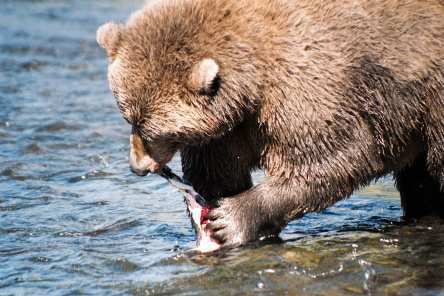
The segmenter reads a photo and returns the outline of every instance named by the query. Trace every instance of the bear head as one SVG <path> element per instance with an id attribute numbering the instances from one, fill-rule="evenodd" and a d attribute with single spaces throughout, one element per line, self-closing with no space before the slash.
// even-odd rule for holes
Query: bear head
<path id="1" fill-rule="evenodd" d="M 97 43 L 106 50 L 109 59 L 108 76 L 109 84 L 123 117 L 132 127 L 130 161 L 132 170 L 140 175 L 157 171 L 172 158 L 175 152 L 185 145 L 199 145 L 221 136 L 230 131 L 255 109 L 251 93 L 252 86 L 248 86 L 244 78 L 248 76 L 242 65 L 242 56 L 247 57 L 245 46 L 240 48 L 231 47 L 227 36 L 214 36 L 214 27 L 220 19 L 206 14 L 186 1 L 180 5 L 175 5 L 174 1 L 148 6 L 132 15 L 126 24 L 106 23 L 97 30 Z"/>

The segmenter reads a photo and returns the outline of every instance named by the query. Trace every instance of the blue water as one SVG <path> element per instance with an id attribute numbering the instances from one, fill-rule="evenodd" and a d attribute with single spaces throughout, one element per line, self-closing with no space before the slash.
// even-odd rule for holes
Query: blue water
<path id="1" fill-rule="evenodd" d="M 137 177 L 129 172 L 127 161 L 129 127 L 121 118 L 106 83 L 106 58 L 95 42 L 95 32 L 98 26 L 108 20 L 124 20 L 130 12 L 141 6 L 143 1 L 104 1 L 70 0 L 14 1 L 2 0 L 0 7 L 0 295 L 227 295 L 244 294 L 257 295 L 444 295 L 444 227 L 437 221 L 409 225 L 402 221 L 399 198 L 389 177 L 321 213 L 309 215 L 290 224 L 282 234 L 283 243 L 265 243 L 211 255 L 201 255 L 192 251 L 196 240 L 181 195 L 157 176 Z M 180 174 L 180 159 L 176 157 L 170 166 Z"/>

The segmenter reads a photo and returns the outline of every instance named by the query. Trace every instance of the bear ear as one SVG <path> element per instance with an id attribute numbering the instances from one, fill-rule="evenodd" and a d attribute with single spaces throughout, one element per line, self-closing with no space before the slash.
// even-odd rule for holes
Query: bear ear
<path id="1" fill-rule="evenodd" d="M 98 28 L 96 35 L 96 39 L 98 44 L 107 51 L 108 56 L 113 59 L 115 56 L 122 38 L 123 25 L 110 22 L 104 24 Z"/>
<path id="2" fill-rule="evenodd" d="M 200 61 L 193 66 L 189 80 L 189 86 L 192 90 L 197 92 L 201 94 L 211 95 L 215 95 L 219 87 L 220 80 L 219 75 L 219 66 L 215 60 L 209 58 L 205 58 Z"/>

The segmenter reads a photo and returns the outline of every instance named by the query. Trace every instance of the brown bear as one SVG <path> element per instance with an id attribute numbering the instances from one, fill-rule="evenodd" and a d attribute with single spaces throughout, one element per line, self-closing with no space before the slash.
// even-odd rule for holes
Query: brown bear
<path id="1" fill-rule="evenodd" d="M 235 245 L 277 233 L 291 220 L 313 211 L 319 211 L 351 195 L 353 191 L 384 175 L 394 174 L 405 216 L 415 218 L 433 214 L 444 215 L 444 6 L 441 0 L 356 0 L 352 1 L 294 0 L 165 0 L 153 2 L 131 16 L 126 24 L 106 23 L 97 32 L 98 43 L 106 49 L 109 59 L 108 76 L 111 88 L 124 118 L 132 125 L 130 164 L 133 171 L 140 175 L 159 171 L 178 150 L 181 154 L 184 176 L 198 191 L 216 206 L 206 217 L 212 238 L 224 245 Z M 253 186 L 250 171 L 262 168 L 268 176 L 260 184 Z"/>

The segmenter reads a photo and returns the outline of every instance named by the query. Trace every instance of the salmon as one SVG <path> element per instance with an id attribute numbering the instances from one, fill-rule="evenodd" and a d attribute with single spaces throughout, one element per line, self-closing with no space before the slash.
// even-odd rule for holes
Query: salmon
<path id="1" fill-rule="evenodd" d="M 164 166 L 158 174 L 164 178 L 174 187 L 184 194 L 184 198 L 189 216 L 197 237 L 196 250 L 203 253 L 211 252 L 220 248 L 221 246 L 218 242 L 211 238 L 211 232 L 205 228 L 208 222 L 205 218 L 211 209 L 212 208 L 200 194 L 196 192 L 190 184 L 177 175 L 168 167 Z"/>

